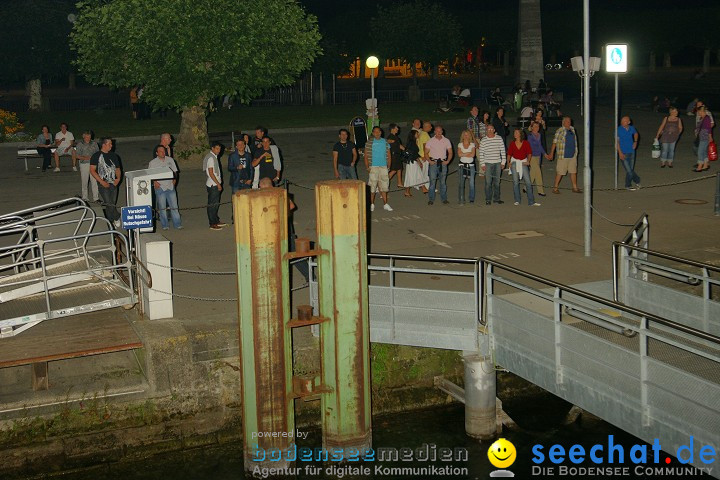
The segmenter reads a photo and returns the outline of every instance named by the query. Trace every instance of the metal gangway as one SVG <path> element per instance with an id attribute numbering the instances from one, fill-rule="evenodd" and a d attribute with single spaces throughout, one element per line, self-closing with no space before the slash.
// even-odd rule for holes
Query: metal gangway
<path id="1" fill-rule="evenodd" d="M 137 302 L 130 249 L 127 238 L 103 217 L 99 217 L 86 202 L 78 198 L 69 198 L 18 211 L 0 215 L 0 338 L 14 336 L 43 321 L 81 313 L 123 306 L 130 307 Z"/>
<path id="2" fill-rule="evenodd" d="M 720 446 L 720 308 L 711 291 L 718 286 L 717 267 L 649 250 L 649 221 L 644 214 L 624 239 L 614 245 L 614 294 L 601 296 L 582 289 L 589 285 L 569 286 L 488 258 L 470 259 L 382 254 L 368 254 L 370 338 L 375 342 L 457 350 L 492 357 L 495 365 L 510 371 L 647 442 L 660 438 L 664 451 L 673 452 L 693 436 L 696 449 L 704 445 Z M 697 288 L 698 292 L 670 291 L 668 286 L 647 280 L 655 277 Z M 311 303 L 317 307 L 317 287 L 311 267 L 310 288 Z M 667 266 L 653 260 L 653 256 L 672 263 Z"/>

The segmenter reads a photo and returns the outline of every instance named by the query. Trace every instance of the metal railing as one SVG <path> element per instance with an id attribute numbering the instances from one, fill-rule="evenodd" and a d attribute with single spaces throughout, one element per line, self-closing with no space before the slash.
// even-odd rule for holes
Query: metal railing
<path id="1" fill-rule="evenodd" d="M 712 373 L 720 364 L 720 336 L 716 335 L 607 299 L 483 257 L 481 264 L 485 279 L 483 289 L 483 323 L 488 326 L 493 352 L 500 352 L 499 364 L 523 376 L 533 370 L 538 378 L 525 378 L 545 388 L 551 385 L 561 385 L 568 381 L 585 385 L 598 384 L 600 375 L 607 384 L 601 388 L 622 389 L 616 382 L 639 394 L 637 399 L 628 395 L 627 404 L 638 402 L 642 411 L 642 426 L 649 426 L 653 408 L 657 407 L 667 388 L 657 372 L 666 371 L 678 376 L 678 381 L 685 381 L 686 375 L 699 375 L 693 368 L 701 361 L 707 362 L 697 382 L 712 381 L 715 389 L 720 388 L 720 379 Z M 571 395 L 566 400 L 577 403 L 582 398 L 597 408 L 608 408 L 581 390 L 575 390 L 576 399 Z M 499 285 L 521 292 L 527 296 L 521 298 L 494 294 Z M 529 301 L 528 295 L 552 303 L 552 314 Z M 528 356 L 535 359 L 537 365 L 517 360 Z M 625 357 L 622 361 L 610 360 L 609 355 L 621 355 Z M 548 380 L 547 371 L 554 372 L 554 380 Z M 687 365 L 688 358 L 695 358 L 695 365 Z M 540 288 L 529 284 L 539 284 Z M 579 404 L 584 408 L 591 406 Z"/>

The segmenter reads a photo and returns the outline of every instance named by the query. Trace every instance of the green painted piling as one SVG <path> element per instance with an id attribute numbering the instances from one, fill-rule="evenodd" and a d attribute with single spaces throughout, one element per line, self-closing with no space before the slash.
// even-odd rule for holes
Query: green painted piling
<path id="1" fill-rule="evenodd" d="M 237 260 L 239 337 L 242 384 L 242 404 L 244 439 L 244 468 L 249 471 L 257 467 L 283 468 L 293 464 L 286 453 L 294 447 L 294 438 L 287 434 L 295 431 L 292 392 L 292 356 L 291 329 L 284 327 L 290 318 L 289 264 L 284 257 L 288 248 L 288 205 L 287 192 L 279 187 L 259 190 L 244 190 L 233 196 Z M 277 456 L 280 451 L 283 456 L 279 461 L 271 461 L 271 454 Z"/>
<path id="2" fill-rule="evenodd" d="M 356 448 L 363 451 L 371 446 L 370 366 L 369 358 L 370 344 L 368 310 L 366 206 L 366 185 L 359 180 L 320 182 L 316 184 L 316 196 L 318 247 L 329 252 L 318 256 L 319 313 L 330 320 L 321 324 L 322 383 L 329 391 L 321 396 L 323 448 Z"/>

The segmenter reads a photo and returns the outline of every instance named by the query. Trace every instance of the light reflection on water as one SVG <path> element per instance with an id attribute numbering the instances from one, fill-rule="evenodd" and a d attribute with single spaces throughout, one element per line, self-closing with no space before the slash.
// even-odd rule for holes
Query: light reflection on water
<path id="1" fill-rule="evenodd" d="M 547 449 L 553 444 L 558 443 L 567 447 L 578 442 L 587 448 L 597 443 L 607 445 L 607 435 L 614 435 L 615 443 L 629 446 L 641 442 L 634 437 L 604 422 L 591 418 L 583 418 L 571 425 L 563 425 L 563 419 L 570 406 L 561 400 L 548 394 L 529 400 L 504 402 L 505 409 L 522 429 L 515 431 L 505 431 L 503 436 L 513 442 L 517 450 L 517 460 L 509 469 L 515 472 L 515 478 L 546 478 L 542 476 L 531 477 L 531 447 L 540 442 Z M 450 478 L 486 479 L 494 469 L 487 460 L 487 450 L 491 442 L 479 442 L 468 437 L 464 430 L 464 409 L 461 405 L 377 417 L 373 419 L 373 447 L 409 447 L 413 449 L 432 443 L 438 447 L 467 448 L 469 458 L 467 462 L 429 463 L 438 467 L 448 465 L 467 469 L 467 475 L 458 475 Z M 193 480 L 197 479 L 234 480 L 249 478 L 243 474 L 242 444 L 230 444 L 225 446 L 205 447 L 182 452 L 157 455 L 148 460 L 99 465 L 84 471 L 61 475 L 63 480 L 93 480 L 148 479 Z M 306 439 L 297 444 L 313 448 L 321 446 L 320 430 L 312 430 Z M 359 477 L 343 476 L 347 479 L 357 478 L 372 479 L 430 478 L 424 475 L 408 476 L 371 475 Z M 302 480 L 332 478 L 338 477 L 307 474 L 305 468 L 308 462 L 298 462 L 301 474 L 295 477 Z M 429 462 L 397 463 L 383 462 L 383 467 L 426 467 Z M 369 466 L 372 472 L 377 462 L 362 462 L 355 464 Z M 309 463 L 314 466 L 323 467 L 320 463 Z M 569 475 L 561 478 L 576 478 Z M 626 478 L 644 478 L 631 476 Z"/>

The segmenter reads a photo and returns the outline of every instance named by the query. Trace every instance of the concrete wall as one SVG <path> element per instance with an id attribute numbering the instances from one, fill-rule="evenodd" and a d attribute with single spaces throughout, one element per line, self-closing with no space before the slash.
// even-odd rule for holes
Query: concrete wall
<path id="1" fill-rule="evenodd" d="M 16 398 L 13 404 L 0 404 L 0 449 L 4 455 L 0 466 L 0 477 L 25 476 L 129 458 L 142 458 L 159 452 L 241 441 L 240 382 L 236 320 L 225 316 L 207 317 L 193 321 L 163 320 L 134 322 L 145 344 L 135 368 L 115 366 L 108 355 L 56 362 L 51 381 L 51 389 L 43 399 L 29 389 L 23 403 Z M 463 367 L 460 352 L 377 344 L 373 344 L 371 353 L 372 373 L 373 415 L 451 403 L 448 396 L 433 387 L 433 376 L 443 375 L 458 383 L 462 382 Z M 295 342 L 303 347 L 295 352 L 295 373 L 312 373 L 318 370 L 317 339 L 301 329 L 302 341 Z M 319 423 L 319 401 L 296 401 L 297 428 L 312 428 Z M 82 364 L 86 374 L 74 375 Z M 19 375 L 25 378 L 22 367 L 16 367 Z M 3 371 L 6 376 L 13 372 Z"/>

